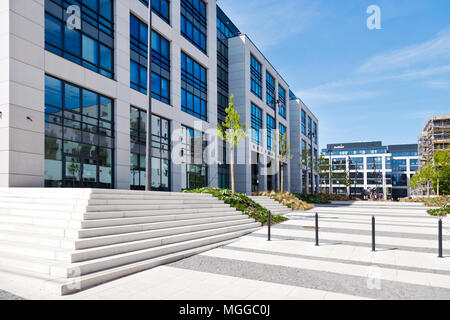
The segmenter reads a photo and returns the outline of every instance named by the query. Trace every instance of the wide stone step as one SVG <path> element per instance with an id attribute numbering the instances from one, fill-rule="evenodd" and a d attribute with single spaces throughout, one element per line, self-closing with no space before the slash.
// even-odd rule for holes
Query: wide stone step
<path id="1" fill-rule="evenodd" d="M 195 213 L 210 213 L 212 212 L 211 208 L 199 208 L 189 209 L 183 208 L 181 209 L 168 209 L 154 210 L 132 211 L 123 211 L 101 212 L 90 212 L 83 215 L 83 218 L 86 220 L 98 219 L 119 218 L 142 217 L 163 215 L 167 215 Z M 214 208 L 213 213 L 225 212 L 233 212 L 237 209 L 227 206 L 229 207 L 223 206 L 225 207 Z"/>
<path id="2" fill-rule="evenodd" d="M 259 228 L 244 230 L 201 239 L 194 240 L 187 244 L 182 245 L 178 244 L 166 246 L 166 251 L 171 253 L 147 259 L 143 259 L 113 267 L 105 267 L 99 271 L 85 275 L 79 275 L 70 279 L 58 278 L 50 275 L 51 261 L 40 259 L 34 259 L 18 255 L 0 256 L 0 273 L 10 279 L 25 281 L 38 288 L 54 294 L 61 295 L 69 294 L 75 292 L 112 280 L 161 265 L 177 261 L 230 243 L 234 241 L 239 237 L 259 229 Z M 147 255 L 143 251 L 137 258 Z M 59 269 L 64 268 L 60 264 Z M 43 272 L 38 274 L 37 270 Z M 109 265 L 106 261 L 104 265 Z"/>
<path id="3" fill-rule="evenodd" d="M 120 211 L 143 210 L 148 210 L 171 209 L 196 208 L 218 208 L 229 207 L 229 205 L 222 202 L 213 204 L 208 203 L 188 204 L 164 204 L 160 205 L 156 204 L 152 205 L 136 205 L 132 204 L 124 205 L 101 205 L 89 206 L 86 208 L 86 212 L 113 211 Z"/>
<path id="4" fill-rule="evenodd" d="M 142 230 L 126 232 L 112 235 L 105 235 L 88 238 L 68 238 L 57 236 L 27 232 L 7 231 L 0 230 L 0 241 L 18 242 L 27 244 L 45 246 L 60 249 L 68 249 L 77 250 L 97 247 L 148 239 L 198 231 L 213 229 L 249 223 L 251 218 L 244 216 L 238 216 L 233 219 L 229 219 L 222 221 L 216 221 L 212 219 L 201 221 L 196 221 L 193 223 L 183 221 L 178 226 L 162 227 L 159 225 L 150 225 L 148 230 Z"/>
<path id="5" fill-rule="evenodd" d="M 217 228 L 161 237 L 103 246 L 94 248 L 77 250 L 71 250 L 48 246 L 37 243 L 31 244 L 14 241 L 8 241 L 2 240 L 0 243 L 0 255 L 5 252 L 10 254 L 19 252 L 22 254 L 33 257 L 70 263 L 87 261 L 115 255 L 125 253 L 142 250 L 179 242 L 183 242 L 199 238 L 211 236 L 229 232 L 237 231 L 249 228 L 255 227 L 260 224 L 253 222 L 249 222 L 235 226 Z M 46 239 L 41 241 L 48 241 Z"/>
<path id="6" fill-rule="evenodd" d="M 167 228 L 171 228 L 181 226 L 186 226 L 198 224 L 217 222 L 225 221 L 240 220 L 245 220 L 250 219 L 245 215 L 239 215 L 234 213 L 227 215 L 218 215 L 210 216 L 202 218 L 194 219 L 181 220 L 158 222 L 147 223 L 141 224 L 135 224 L 122 226 L 104 227 L 87 229 L 77 230 L 73 230 L 76 234 L 75 238 L 87 238 L 112 235 L 133 232 L 153 230 Z"/>
<path id="7" fill-rule="evenodd" d="M 69 278 L 73 277 L 73 275 L 84 275 L 124 265 L 171 254 L 175 252 L 191 249 L 200 246 L 208 245 L 217 242 L 228 240 L 259 230 L 260 226 L 240 228 L 236 228 L 235 230 L 209 236 L 189 240 L 182 242 L 162 245 L 162 246 L 111 256 L 83 262 L 71 264 L 69 268 L 56 265 L 51 268 L 51 275 Z"/>

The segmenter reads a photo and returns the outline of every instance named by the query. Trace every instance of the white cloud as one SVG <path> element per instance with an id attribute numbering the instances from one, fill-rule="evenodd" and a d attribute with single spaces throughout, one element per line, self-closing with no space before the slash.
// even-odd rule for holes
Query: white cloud
<path id="1" fill-rule="evenodd" d="M 434 60 L 440 58 L 450 58 L 450 31 L 447 29 L 440 32 L 435 38 L 425 42 L 389 52 L 376 55 L 372 57 L 359 67 L 356 72 L 360 74 L 368 74 L 366 73 L 377 74 L 390 72 L 413 66 L 422 63 L 429 63 Z"/>

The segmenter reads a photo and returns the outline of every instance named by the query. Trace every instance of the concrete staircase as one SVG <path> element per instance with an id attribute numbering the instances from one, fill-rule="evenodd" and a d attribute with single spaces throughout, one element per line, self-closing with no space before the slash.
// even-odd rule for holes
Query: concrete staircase
<path id="1" fill-rule="evenodd" d="M 0 188 L 0 273 L 9 277 L 16 277 L 44 290 L 62 295 L 75 292 L 123 276 L 177 260 L 226 244 L 241 236 L 260 229 L 261 225 L 218 199 L 206 194 L 167 193 L 119 190 L 85 189 L 40 189 Z"/>
<path id="2" fill-rule="evenodd" d="M 269 197 L 265 196 L 250 196 L 251 199 L 271 211 L 272 214 L 283 215 L 287 214 L 293 212 L 291 211 L 293 210 L 288 207 L 283 205 L 277 201 Z"/>

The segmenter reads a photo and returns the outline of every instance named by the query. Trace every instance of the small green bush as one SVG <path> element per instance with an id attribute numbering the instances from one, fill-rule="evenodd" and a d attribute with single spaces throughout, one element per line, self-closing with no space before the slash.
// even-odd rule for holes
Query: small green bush
<path id="1" fill-rule="evenodd" d="M 309 203 L 318 204 L 328 204 L 332 203 L 328 200 L 324 199 L 312 194 L 301 194 L 295 193 L 297 194 L 294 194 L 297 198 L 303 201 L 305 201 Z"/>
<path id="2" fill-rule="evenodd" d="M 195 189 L 182 191 L 188 193 L 206 193 L 211 194 L 221 200 L 245 214 L 249 216 L 259 222 L 263 224 L 267 224 L 268 218 L 268 210 L 257 203 L 244 194 L 236 193 L 232 196 L 231 194 L 231 190 L 226 189 L 214 188 L 204 187 L 206 188 Z M 288 220 L 288 219 L 282 216 L 278 215 L 271 215 L 271 225 L 278 223 Z"/>
<path id="3" fill-rule="evenodd" d="M 450 204 L 447 204 L 442 207 L 437 209 L 430 209 L 426 212 L 429 212 L 427 213 L 433 216 L 448 216 L 446 215 L 450 214 Z"/>

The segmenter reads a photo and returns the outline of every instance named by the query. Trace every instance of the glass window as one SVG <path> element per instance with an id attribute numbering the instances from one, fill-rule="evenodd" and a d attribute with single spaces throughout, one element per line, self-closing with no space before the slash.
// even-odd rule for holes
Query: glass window
<path id="1" fill-rule="evenodd" d="M 145 190 L 146 182 L 146 161 L 147 147 L 146 143 L 147 125 L 147 112 L 134 107 L 130 107 L 130 141 L 131 145 L 130 166 L 130 185 L 132 190 Z M 169 121 L 152 114 L 152 182 L 151 190 L 156 191 L 170 191 L 169 179 L 170 177 L 170 145 L 169 134 L 170 130 Z"/>
<path id="2" fill-rule="evenodd" d="M 306 113 L 302 108 L 301 113 L 301 130 L 302 134 L 306 136 Z"/>
<path id="3" fill-rule="evenodd" d="M 130 15 L 130 87 L 144 94 L 147 94 L 148 74 L 148 26 L 133 15 Z"/>
<path id="4" fill-rule="evenodd" d="M 168 41 L 163 37 L 154 31 L 152 29 L 152 97 L 161 101 L 167 104 L 170 104 L 170 45 Z"/>
<path id="5" fill-rule="evenodd" d="M 182 102 L 181 106 L 182 110 L 202 120 L 207 121 L 207 84 L 206 69 L 197 62 L 183 52 L 181 54 L 181 86 Z"/>
<path id="6" fill-rule="evenodd" d="M 207 21 L 206 4 L 201 0 L 180 0 L 181 8 L 181 34 L 187 39 L 195 46 L 199 49 L 206 54 L 207 50 L 206 44 L 207 34 Z"/>
<path id="7" fill-rule="evenodd" d="M 266 72 L 266 103 L 273 109 L 275 109 L 275 105 L 274 101 L 275 97 L 275 79 L 273 78 L 269 72 Z"/>
<path id="8" fill-rule="evenodd" d="M 262 110 L 258 107 L 252 103 L 251 106 L 251 135 L 252 141 L 258 145 L 260 145 L 261 141 L 261 134 L 260 130 L 262 129 Z"/>
<path id="9" fill-rule="evenodd" d="M 279 86 L 278 90 L 279 102 L 279 113 L 282 117 L 286 119 L 286 91 L 283 87 Z"/>
<path id="10" fill-rule="evenodd" d="M 268 115 L 266 115 L 266 119 L 267 135 L 267 148 L 268 150 L 272 150 L 274 136 L 273 138 L 273 132 L 272 132 L 275 128 L 275 119 Z"/>
<path id="11" fill-rule="evenodd" d="M 207 147 L 207 138 L 205 134 L 199 131 L 194 130 L 194 129 L 182 126 L 183 133 L 182 136 L 182 149 L 180 155 L 184 164 L 181 168 L 182 170 L 182 189 L 193 189 L 207 186 L 207 168 L 205 156 L 205 152 Z"/>
<path id="12" fill-rule="evenodd" d="M 113 127 L 113 101 L 109 98 L 105 97 L 93 92 L 73 85 L 50 76 L 46 75 L 45 79 L 45 135 L 46 139 L 45 152 L 45 187 L 64 187 L 113 188 L 113 149 L 114 144 Z M 99 98 L 101 103 L 101 113 L 99 113 Z"/>
<path id="13" fill-rule="evenodd" d="M 367 167 L 366 165 L 367 170 L 381 170 L 382 168 L 382 157 L 367 157 Z"/>
<path id="14" fill-rule="evenodd" d="M 252 54 L 250 57 L 250 68 L 251 80 L 251 84 L 250 88 L 252 93 L 253 93 L 260 98 L 262 98 L 262 65 L 258 61 Z"/>
<path id="15" fill-rule="evenodd" d="M 402 159 L 398 160 L 393 160 L 391 161 L 392 165 L 392 171 L 395 172 L 400 172 L 407 171 L 407 160 L 405 159 Z"/>
<path id="16" fill-rule="evenodd" d="M 45 49 L 71 61 L 110 78 L 114 77 L 113 66 L 114 37 L 113 6 L 113 0 L 96 0 L 74 1 L 68 2 L 60 0 L 49 0 L 45 2 Z M 76 4 L 80 9 L 82 23 L 80 29 L 77 29 L 67 23 L 68 15 L 66 11 L 69 4 Z"/>

